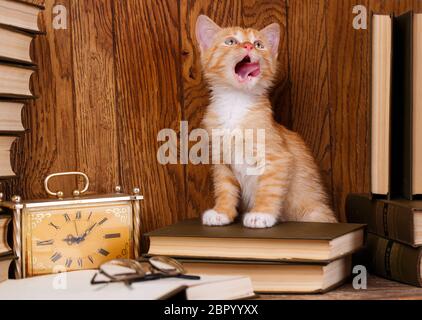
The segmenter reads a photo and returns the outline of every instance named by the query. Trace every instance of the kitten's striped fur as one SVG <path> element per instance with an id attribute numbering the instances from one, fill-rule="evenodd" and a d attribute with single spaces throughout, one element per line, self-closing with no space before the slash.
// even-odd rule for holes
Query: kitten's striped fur
<path id="1" fill-rule="evenodd" d="M 265 169 L 263 174 L 255 176 L 246 174 L 246 165 L 228 164 L 213 164 L 213 174 L 215 197 L 215 207 L 202 215 L 203 224 L 216 226 L 232 223 L 239 212 L 244 213 L 243 222 L 245 226 L 253 228 L 271 227 L 278 221 L 302 221 L 337 222 L 336 218 L 328 203 L 327 195 L 323 187 L 318 168 L 311 153 L 300 136 L 275 122 L 267 92 L 271 86 L 277 70 L 277 58 L 280 33 L 278 24 L 273 24 L 260 31 L 235 27 L 222 29 L 206 16 L 199 16 L 197 23 L 196 32 L 201 51 L 201 60 L 205 76 L 212 90 L 211 103 L 208 107 L 203 123 L 211 135 L 211 129 L 265 129 Z M 251 73 L 246 77 L 235 73 L 235 65 L 246 56 L 250 57 L 250 65 L 259 61 L 259 74 Z M 257 41 L 264 45 L 261 48 Z"/>

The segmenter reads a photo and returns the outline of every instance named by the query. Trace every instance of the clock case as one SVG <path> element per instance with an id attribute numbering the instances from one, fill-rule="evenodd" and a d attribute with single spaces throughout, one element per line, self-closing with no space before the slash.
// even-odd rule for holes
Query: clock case
<path id="1" fill-rule="evenodd" d="M 46 199 L 25 201 L 19 196 L 13 196 L 10 201 L 4 201 L 0 197 L 0 206 L 13 212 L 13 250 L 16 260 L 15 275 L 17 279 L 25 278 L 25 252 L 23 252 L 23 235 L 22 230 L 23 216 L 25 213 L 25 209 L 63 207 L 69 206 L 69 208 L 81 205 L 109 204 L 111 205 L 115 202 L 127 202 L 131 204 L 132 209 L 133 233 L 133 257 L 136 259 L 140 257 L 141 250 L 140 243 L 140 201 L 144 199 L 140 192 L 139 188 L 134 188 L 132 194 L 125 194 L 121 192 L 121 187 L 116 185 L 115 193 L 109 194 L 84 196 L 81 194 L 88 189 L 87 187 L 80 191 L 76 190 L 73 192 L 74 196 L 67 198 L 62 198 L 63 192 L 51 193 L 47 186 L 48 180 L 52 175 L 46 178 L 47 183 L 45 184 L 47 193 L 59 197 L 55 199 Z M 65 174 L 54 174 L 54 176 L 72 174 L 68 173 Z M 89 184 L 88 179 L 85 175 L 88 186 Z"/>

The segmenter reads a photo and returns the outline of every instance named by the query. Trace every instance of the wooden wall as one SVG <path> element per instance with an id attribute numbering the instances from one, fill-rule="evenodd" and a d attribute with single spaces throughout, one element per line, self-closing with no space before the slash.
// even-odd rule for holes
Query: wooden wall
<path id="1" fill-rule="evenodd" d="M 25 107 L 24 120 L 29 132 L 14 148 L 14 166 L 21 176 L 12 183 L 13 192 L 31 198 L 45 197 L 42 182 L 46 175 L 53 172 L 79 170 L 88 174 L 91 179 L 93 192 L 112 192 L 115 185 L 121 184 L 126 192 L 138 185 L 145 197 L 142 221 L 144 231 L 197 215 L 212 205 L 212 192 L 207 166 L 160 165 L 156 160 L 157 134 L 163 127 L 178 130 L 180 120 L 189 120 L 190 130 L 198 126 L 208 99 L 208 91 L 202 78 L 194 32 L 195 17 L 204 12 L 222 26 L 238 25 L 259 28 L 276 21 L 282 25 L 280 56 L 281 72 L 272 95 L 276 119 L 302 134 L 312 150 L 321 168 L 326 186 L 338 215 L 344 220 L 344 198 L 350 192 L 364 192 L 369 190 L 369 166 L 367 153 L 369 101 L 369 31 L 352 29 L 352 6 L 363 3 L 370 11 L 399 13 L 409 9 L 422 10 L 422 0 L 222 0 L 46 0 L 43 18 L 47 28 L 47 36 L 36 39 L 33 48 L 40 70 L 33 80 L 33 88 L 41 98 Z M 68 9 L 68 30 L 52 29 L 52 6 L 63 3 Z M 64 186 L 66 192 L 73 190 L 75 179 L 55 182 L 55 187 Z"/>

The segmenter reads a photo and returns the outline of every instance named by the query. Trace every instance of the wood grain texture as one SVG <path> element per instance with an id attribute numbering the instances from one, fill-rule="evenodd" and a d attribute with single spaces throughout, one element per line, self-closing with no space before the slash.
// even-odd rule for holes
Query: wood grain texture
<path id="1" fill-rule="evenodd" d="M 412 10 L 415 4 L 418 0 L 369 0 L 369 6 L 368 10 L 369 10 L 375 13 L 384 14 L 390 14 L 395 13 L 393 14 L 399 15 L 409 10 Z"/>
<path id="2" fill-rule="evenodd" d="M 91 183 L 90 190 L 100 193 L 108 193 L 113 192 L 115 186 L 119 184 L 118 130 L 117 132 L 114 66 L 113 35 L 113 9 L 111 0 L 102 1 L 94 0 L 72 0 L 70 9 L 73 14 L 71 20 L 73 56 L 73 76 L 75 87 L 74 95 L 76 131 L 77 168 L 89 176 Z"/>
<path id="3" fill-rule="evenodd" d="M 178 12 L 177 2 L 173 0 L 156 1 L 152 0 L 139 1 L 135 0 L 114 1 L 115 21 L 115 41 L 116 77 L 119 115 L 118 120 L 119 144 L 122 184 L 125 190 L 139 185 L 145 197 L 142 208 L 142 232 L 170 224 L 186 217 L 185 200 L 184 171 L 182 165 L 160 165 L 156 157 L 158 148 L 157 135 L 162 128 L 173 128 L 177 133 L 182 115 L 179 98 L 181 94 L 178 86 L 179 58 L 180 54 Z"/>
<path id="4" fill-rule="evenodd" d="M 323 294 L 315 294 L 301 295 L 303 294 L 287 295 L 283 294 L 277 295 L 261 295 L 258 299 L 265 300 L 422 300 L 422 288 L 415 287 L 397 282 L 370 275 L 368 278 L 367 289 L 365 290 L 355 290 L 350 282 L 333 291 Z"/>
<path id="5" fill-rule="evenodd" d="M 278 64 L 279 62 L 279 71 L 272 90 L 270 94 L 275 118 L 278 122 L 288 127 L 291 127 L 291 109 L 290 102 L 291 80 L 289 76 L 289 61 L 288 38 L 286 1 L 260 0 L 242 0 L 242 27 L 251 27 L 259 30 L 275 22 L 279 24 L 281 28 L 281 37 L 279 47 Z"/>
<path id="6" fill-rule="evenodd" d="M 180 12 L 182 67 L 182 80 L 181 84 L 183 92 L 182 100 L 183 104 L 183 119 L 189 122 L 189 129 L 193 130 L 201 127 L 201 123 L 206 107 L 209 103 L 209 91 L 203 77 L 200 61 L 200 54 L 195 35 L 195 26 L 197 17 L 201 14 L 207 15 L 222 27 L 227 27 L 241 24 L 241 0 L 231 0 L 220 2 L 209 0 L 181 0 L 180 5 Z M 204 211 L 214 205 L 213 189 L 210 169 L 209 165 L 202 164 L 198 165 L 188 164 L 186 167 L 186 186 L 187 216 L 192 217 L 198 216 Z"/>
<path id="7" fill-rule="evenodd" d="M 42 5 L 44 6 L 46 1 L 44 0 L 22 0 L 20 1 L 25 2 L 29 4 Z M 49 0 L 47 0 L 48 3 Z"/>
<path id="8" fill-rule="evenodd" d="M 305 0 L 287 0 L 289 22 L 288 27 L 290 78 L 292 83 L 291 92 L 291 107 L 292 129 L 300 134 L 310 148 L 320 168 L 325 186 L 331 197 L 332 191 L 331 149 L 330 120 L 328 71 L 328 62 L 325 3 L 321 1 Z"/>
<path id="9" fill-rule="evenodd" d="M 32 78 L 33 89 L 40 98 L 28 103 L 24 109 L 23 114 L 24 126 L 29 129 L 28 133 L 20 139 L 13 150 L 14 168 L 19 176 L 13 183 L 13 193 L 19 194 L 26 198 L 45 198 L 46 194 L 43 185 L 43 181 L 46 175 L 55 172 L 74 170 L 76 166 L 75 134 L 73 100 L 72 90 L 73 86 L 73 78 L 71 36 L 71 30 L 52 30 L 52 8 L 56 1 L 47 1 L 45 10 L 42 14 L 42 22 L 46 26 L 47 36 L 37 36 L 32 47 L 35 60 L 40 70 Z M 69 193 L 75 188 L 75 179 L 70 177 L 59 181 L 54 180 L 51 185 L 52 189 L 59 189 Z M 60 3 L 69 7 L 69 1 L 60 1 Z"/>
<path id="10" fill-rule="evenodd" d="M 333 189 L 334 205 L 341 219 L 345 222 L 345 214 L 344 205 L 347 194 L 351 192 L 369 192 L 369 159 L 368 155 L 369 147 L 369 75 L 369 32 L 365 30 L 355 30 L 352 23 L 354 16 L 352 12 L 355 1 L 349 0 L 342 1 L 326 1 L 326 21 L 328 45 L 329 73 L 329 90 L 331 134 Z M 360 4 L 368 6 L 368 1 L 361 1 Z"/>
<path id="11" fill-rule="evenodd" d="M 369 138 L 370 30 L 353 30 L 353 5 L 361 4 L 376 12 L 400 14 L 410 9 L 422 13 L 422 0 L 363 0 L 358 3 L 353 0 L 159 0 L 103 0 L 47 0 L 43 18 L 48 35 L 39 37 L 34 41 L 33 53 L 39 65 L 39 73 L 32 79 L 34 91 L 41 97 L 26 106 L 23 113 L 24 123 L 31 131 L 14 146 L 13 163 L 20 176 L 3 188 L 30 198 L 45 197 L 42 182 L 48 173 L 78 169 L 87 172 L 92 179 L 92 192 L 110 192 L 113 186 L 120 182 L 128 193 L 134 186 L 140 186 L 145 196 L 143 211 L 143 231 L 148 231 L 187 217 L 196 216 L 214 204 L 208 166 L 161 165 L 157 161 L 157 133 L 164 128 L 172 128 L 178 133 L 180 120 L 189 120 L 190 130 L 199 127 L 209 96 L 201 71 L 194 27 L 198 14 L 206 14 L 223 26 L 237 25 L 260 28 L 277 21 L 282 27 L 280 54 L 280 76 L 271 95 L 276 119 L 301 134 L 310 147 L 323 171 L 324 181 L 332 192 L 335 209 L 344 221 L 344 201 L 348 192 L 369 192 Z M 69 18 L 67 30 L 53 30 L 52 25 L 52 8 L 56 3 L 67 6 Z M 66 194 L 74 189 L 77 180 L 70 178 L 53 181 L 52 188 L 64 187 Z"/>

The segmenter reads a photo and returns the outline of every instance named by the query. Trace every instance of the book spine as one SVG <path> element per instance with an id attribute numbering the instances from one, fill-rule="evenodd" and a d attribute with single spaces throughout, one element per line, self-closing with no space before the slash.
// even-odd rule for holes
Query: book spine
<path id="1" fill-rule="evenodd" d="M 420 266 L 421 262 L 421 248 L 416 248 L 377 236 L 376 234 L 368 233 L 366 248 L 364 255 L 367 266 L 371 272 L 382 277 L 412 285 L 421 287 L 422 283 Z"/>
<path id="2" fill-rule="evenodd" d="M 413 63 L 413 39 L 412 35 L 413 29 L 413 14 L 409 12 L 398 17 L 395 17 L 393 21 L 393 43 L 394 57 L 393 80 L 392 126 L 391 130 L 392 138 L 391 167 L 390 173 L 391 177 L 392 196 L 397 197 L 404 197 L 411 200 L 413 196 L 412 187 L 412 119 L 413 98 L 412 88 L 413 79 L 412 75 Z"/>
<path id="3" fill-rule="evenodd" d="M 350 194 L 346 200 L 346 214 L 348 222 L 353 223 L 362 223 L 368 225 L 368 231 L 384 237 L 405 243 L 414 246 L 416 245 L 414 238 L 414 225 L 413 221 L 414 217 L 414 213 L 412 209 L 404 206 L 397 205 L 389 201 L 372 199 L 368 196 L 359 194 Z"/>

